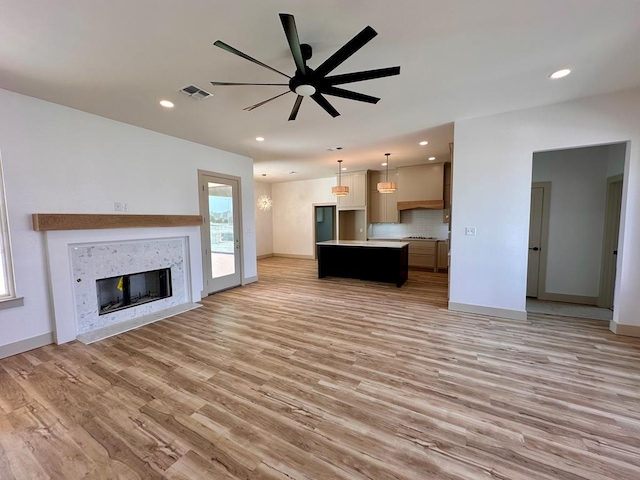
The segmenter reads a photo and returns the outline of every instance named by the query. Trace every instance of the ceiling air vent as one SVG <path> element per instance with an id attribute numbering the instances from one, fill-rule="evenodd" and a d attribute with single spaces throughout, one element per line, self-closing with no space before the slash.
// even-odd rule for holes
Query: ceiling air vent
<path id="1" fill-rule="evenodd" d="M 188 85 L 179 90 L 179 91 L 184 94 L 194 99 L 198 100 L 205 99 L 213 95 L 206 91 L 205 91 L 194 85 Z"/>

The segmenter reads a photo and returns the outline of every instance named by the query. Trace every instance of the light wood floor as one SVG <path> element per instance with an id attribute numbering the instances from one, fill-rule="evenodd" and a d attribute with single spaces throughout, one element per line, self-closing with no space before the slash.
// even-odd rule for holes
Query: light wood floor
<path id="1" fill-rule="evenodd" d="M 446 275 L 412 271 L 404 287 L 342 279 L 316 279 L 314 261 L 271 258 L 259 261 L 260 282 L 205 298 L 203 308 L 88 346 L 78 343 L 46 347 L 0 361 L 0 479 L 78 478 L 265 479 L 640 479 L 640 340 L 614 336 L 601 321 L 531 315 L 528 322 L 446 312 Z"/>

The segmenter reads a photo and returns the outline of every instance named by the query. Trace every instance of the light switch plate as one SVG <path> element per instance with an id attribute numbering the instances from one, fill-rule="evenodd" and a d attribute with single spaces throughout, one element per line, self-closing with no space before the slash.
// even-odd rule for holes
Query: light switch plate
<path id="1" fill-rule="evenodd" d="M 466 227 L 465 230 L 465 235 L 468 236 L 476 236 L 476 227 Z"/>

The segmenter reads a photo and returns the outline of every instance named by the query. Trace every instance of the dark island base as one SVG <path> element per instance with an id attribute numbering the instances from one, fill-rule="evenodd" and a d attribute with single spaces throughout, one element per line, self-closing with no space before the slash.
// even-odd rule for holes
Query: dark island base
<path id="1" fill-rule="evenodd" d="M 332 245 L 317 245 L 318 265 L 318 277 L 322 278 L 327 276 L 351 278 L 390 283 L 395 283 L 397 287 L 401 287 L 408 278 L 408 245 L 400 248 L 367 247 Z"/>

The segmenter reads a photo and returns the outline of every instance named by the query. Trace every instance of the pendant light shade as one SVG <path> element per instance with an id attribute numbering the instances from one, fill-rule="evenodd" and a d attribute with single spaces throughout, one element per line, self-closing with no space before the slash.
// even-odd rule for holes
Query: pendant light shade
<path id="1" fill-rule="evenodd" d="M 377 183 L 377 189 L 379 193 L 393 193 L 396 191 L 397 187 L 395 182 L 389 182 L 388 176 L 389 164 L 389 159 L 390 153 L 386 153 L 385 156 L 387 157 L 386 162 L 386 170 L 385 181 Z"/>
<path id="2" fill-rule="evenodd" d="M 341 183 L 341 170 L 342 172 L 341 166 L 342 160 L 338 160 L 338 185 L 333 187 L 332 188 L 332 194 L 337 197 L 340 197 L 345 196 L 349 194 L 349 187 L 347 186 L 342 186 Z"/>

